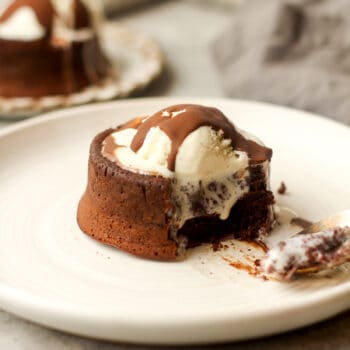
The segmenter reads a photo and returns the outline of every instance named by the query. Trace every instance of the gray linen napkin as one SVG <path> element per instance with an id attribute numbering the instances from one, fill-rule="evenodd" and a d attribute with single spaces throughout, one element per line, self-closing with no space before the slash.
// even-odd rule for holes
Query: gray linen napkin
<path id="1" fill-rule="evenodd" d="M 213 44 L 214 60 L 222 73 L 224 86 L 228 95 L 232 97 L 265 101 L 285 105 L 318 113 L 346 123 L 350 125 L 350 0 L 263 0 L 246 0 L 235 10 L 230 26 Z"/>

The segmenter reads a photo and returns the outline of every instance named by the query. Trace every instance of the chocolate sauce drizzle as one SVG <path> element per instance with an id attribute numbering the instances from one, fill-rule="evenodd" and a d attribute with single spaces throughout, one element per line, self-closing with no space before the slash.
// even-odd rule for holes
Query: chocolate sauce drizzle
<path id="1" fill-rule="evenodd" d="M 176 159 L 179 148 L 187 136 L 192 132 L 202 126 L 209 126 L 217 131 L 222 130 L 225 138 L 231 140 L 233 149 L 246 152 L 252 163 L 261 163 L 272 158 L 272 150 L 244 137 L 235 128 L 222 112 L 215 108 L 191 104 L 179 104 L 164 109 L 156 113 L 141 123 L 136 123 L 134 127 L 138 130 L 131 144 L 131 148 L 135 153 L 140 149 L 143 144 L 149 130 L 153 127 L 158 127 L 171 139 L 171 151 L 168 158 L 168 169 L 174 172 Z M 121 129 L 130 128 L 133 124 L 129 122 L 121 127 Z M 176 116 L 172 115 L 178 112 Z"/>
<path id="2" fill-rule="evenodd" d="M 115 162 L 115 158 L 114 153 L 115 149 L 119 147 L 119 146 L 115 141 L 112 135 L 112 133 L 105 138 L 103 145 L 104 145 L 102 153 L 106 157 L 110 160 Z"/>

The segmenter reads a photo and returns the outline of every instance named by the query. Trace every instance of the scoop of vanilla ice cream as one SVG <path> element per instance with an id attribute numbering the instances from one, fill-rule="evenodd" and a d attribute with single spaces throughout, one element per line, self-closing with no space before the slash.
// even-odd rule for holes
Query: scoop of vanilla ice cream
<path id="1" fill-rule="evenodd" d="M 171 139 L 157 126 L 150 129 L 141 147 L 136 153 L 131 150 L 130 146 L 137 130 L 129 128 L 118 131 L 112 134 L 116 144 L 119 146 L 126 146 L 116 148 L 114 154 L 120 163 L 125 165 L 141 173 L 158 173 L 163 176 L 180 178 L 205 179 L 214 179 L 218 176 L 226 175 L 228 173 L 232 174 L 240 170 L 245 169 L 248 165 L 248 157 L 246 153 L 232 150 L 231 141 L 224 138 L 223 133 L 215 130 L 208 126 L 204 126 L 197 129 L 188 135 L 179 148 L 176 160 L 174 172 L 170 171 L 167 166 L 168 158 L 171 151 Z"/>
<path id="2" fill-rule="evenodd" d="M 206 179 L 213 178 L 224 175 L 228 173 L 233 173 L 248 166 L 248 157 L 246 153 L 242 152 L 235 152 L 232 148 L 230 140 L 224 139 L 223 131 L 217 131 L 207 126 L 203 126 L 190 133 L 179 148 L 178 153 L 176 158 L 175 169 L 176 176 L 191 177 L 191 178 Z"/>
<path id="3" fill-rule="evenodd" d="M 113 138 L 114 138 L 115 142 L 118 146 L 125 146 L 130 147 L 132 141 L 137 132 L 137 130 L 132 128 L 126 128 L 128 129 L 123 129 L 119 131 L 112 134 Z M 116 151 L 119 149 L 117 148 L 114 150 Z M 117 154 L 118 153 L 114 154 L 117 155 Z"/>
<path id="4" fill-rule="evenodd" d="M 171 141 L 169 137 L 158 127 L 152 127 L 147 134 L 143 144 L 139 150 L 138 150 L 137 154 L 141 159 L 148 160 L 149 162 L 166 168 L 167 166 L 168 157 L 170 153 L 171 149 Z"/>
<path id="5" fill-rule="evenodd" d="M 158 127 L 152 127 L 149 131 L 141 148 L 136 153 L 131 150 L 130 146 L 134 137 L 138 130 L 131 128 L 124 129 L 111 134 L 115 142 L 118 146 L 125 146 L 123 147 L 117 147 L 114 151 L 114 156 L 121 165 L 134 171 L 145 174 L 159 175 L 172 178 L 173 174 L 167 167 L 167 160 L 171 147 L 171 142 L 168 136 Z"/>
<path id="6" fill-rule="evenodd" d="M 41 38 L 45 36 L 45 29 L 40 23 L 34 11 L 31 7 L 27 6 L 23 6 L 17 10 L 5 21 L 0 24 L 0 38 L 8 40 L 29 41 L 36 40 Z"/>

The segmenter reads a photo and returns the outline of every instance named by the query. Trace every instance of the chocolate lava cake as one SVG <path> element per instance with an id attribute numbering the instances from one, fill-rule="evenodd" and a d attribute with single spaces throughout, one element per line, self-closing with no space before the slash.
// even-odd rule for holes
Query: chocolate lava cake
<path id="1" fill-rule="evenodd" d="M 201 243 L 231 235 L 240 239 L 256 239 L 269 233 L 274 220 L 273 207 L 274 199 L 269 187 L 269 167 L 272 151 L 251 135 L 234 127 L 221 111 L 214 108 L 188 104 L 168 107 L 151 116 L 136 118 L 114 129 L 107 130 L 97 135 L 92 142 L 90 151 L 87 188 L 79 204 L 77 217 L 80 228 L 87 234 L 95 239 L 141 257 L 163 260 L 173 260 L 182 255 L 187 248 Z"/>
<path id="2" fill-rule="evenodd" d="M 90 85 L 99 83 L 108 76 L 110 65 L 99 44 L 94 16 L 82 0 L 14 0 L 0 14 L 0 97 L 10 98 L 15 97 L 31 97 L 36 98 L 44 96 L 65 95 L 80 91 Z"/>

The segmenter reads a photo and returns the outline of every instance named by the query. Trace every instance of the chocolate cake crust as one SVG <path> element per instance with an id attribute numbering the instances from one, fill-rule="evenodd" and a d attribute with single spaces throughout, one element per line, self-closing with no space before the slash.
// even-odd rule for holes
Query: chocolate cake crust
<path id="1" fill-rule="evenodd" d="M 168 239 L 168 232 L 167 213 L 172 206 L 169 200 L 170 180 L 159 176 L 147 176 L 131 172 L 123 169 L 115 163 L 103 157 L 101 153 L 102 143 L 106 136 L 114 130 L 109 129 L 96 136 L 91 145 L 88 174 L 88 186 L 79 204 L 78 213 L 78 223 L 82 230 L 89 235 L 98 240 L 136 255 L 156 259 L 175 259 L 177 255 L 177 246 L 175 242 Z"/>

